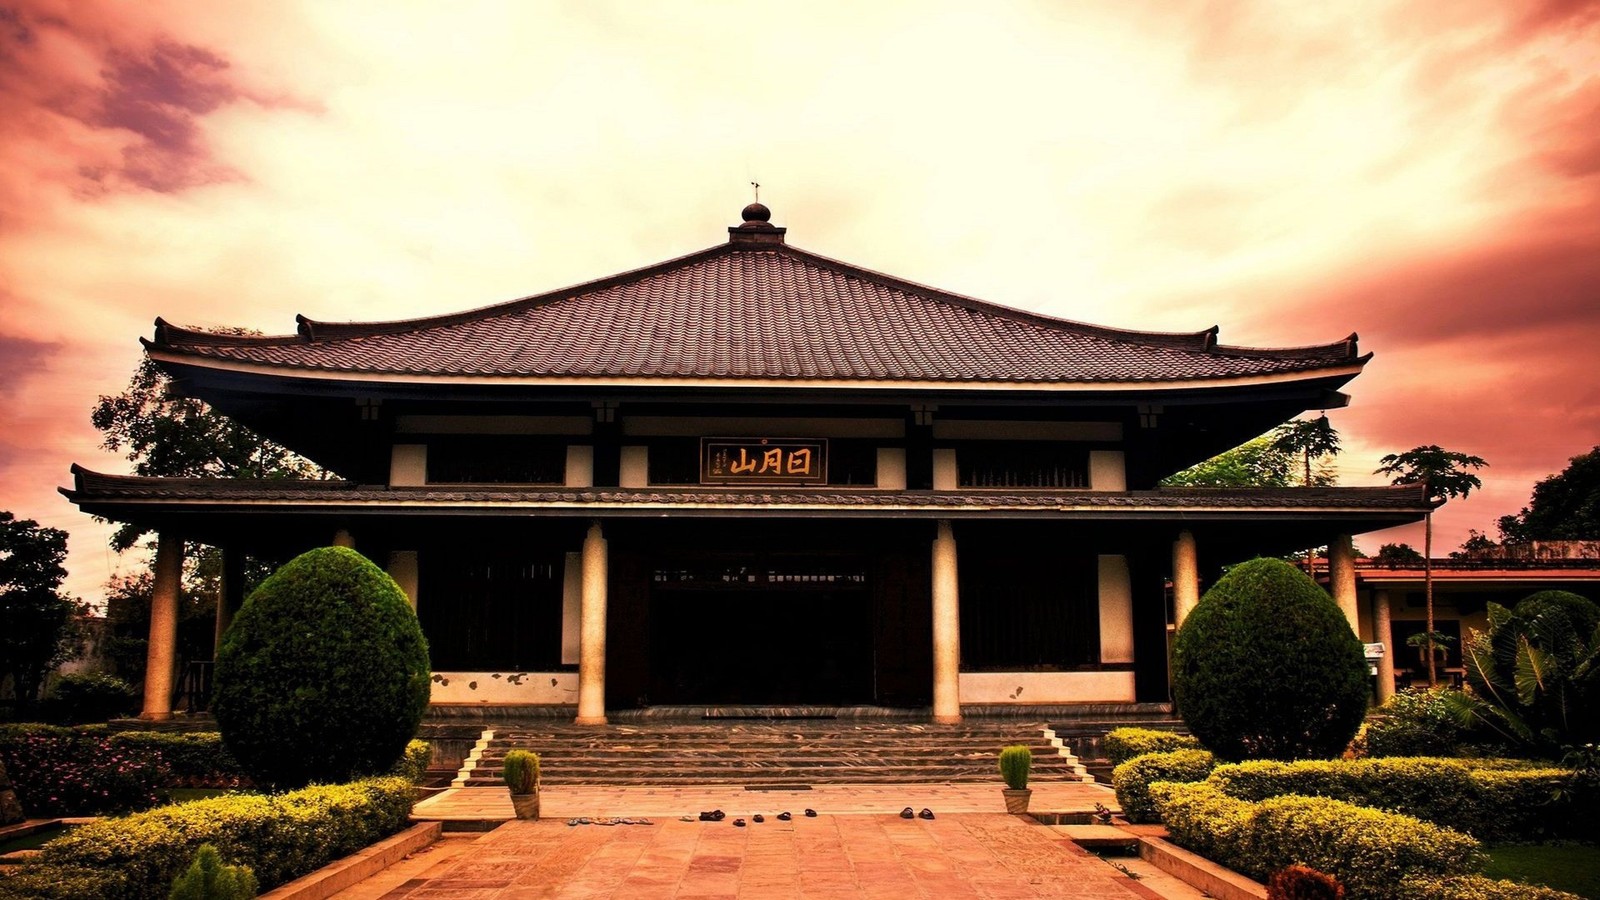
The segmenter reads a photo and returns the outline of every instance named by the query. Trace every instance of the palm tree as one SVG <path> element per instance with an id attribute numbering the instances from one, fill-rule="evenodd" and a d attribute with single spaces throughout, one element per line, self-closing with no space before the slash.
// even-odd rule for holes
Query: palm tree
<path id="1" fill-rule="evenodd" d="M 1487 467 L 1488 463 L 1481 458 L 1443 449 L 1436 445 L 1426 445 L 1398 454 L 1383 456 L 1375 473 L 1390 475 L 1393 484 L 1424 484 L 1427 498 L 1434 507 L 1453 497 L 1466 497 L 1473 488 L 1482 488 L 1481 479 L 1467 470 Z M 1437 685 L 1434 649 L 1436 637 L 1431 567 L 1432 525 L 1430 508 L 1425 517 L 1425 547 L 1423 555 L 1425 586 L 1426 630 L 1426 655 L 1429 688 Z"/>
<path id="2" fill-rule="evenodd" d="M 1293 421 L 1276 429 L 1273 449 L 1302 456 L 1304 468 L 1303 486 L 1313 487 L 1312 470 L 1312 459 L 1335 455 L 1340 452 L 1340 438 L 1324 413 L 1316 419 Z"/>

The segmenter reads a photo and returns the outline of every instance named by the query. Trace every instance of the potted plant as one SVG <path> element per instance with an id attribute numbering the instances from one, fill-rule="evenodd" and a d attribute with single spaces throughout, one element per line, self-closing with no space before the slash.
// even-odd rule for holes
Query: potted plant
<path id="1" fill-rule="evenodd" d="M 502 777 L 510 790 L 513 805 L 518 819 L 538 819 L 540 808 L 540 761 L 538 755 L 526 750 L 516 749 L 508 752 L 503 763 Z"/>
<path id="2" fill-rule="evenodd" d="M 1031 769 L 1032 753 L 1030 747 L 1019 745 L 1005 747 L 999 754 L 999 770 L 1007 787 L 1002 790 L 1008 814 L 1026 814 L 1032 792 L 1027 786 Z"/>

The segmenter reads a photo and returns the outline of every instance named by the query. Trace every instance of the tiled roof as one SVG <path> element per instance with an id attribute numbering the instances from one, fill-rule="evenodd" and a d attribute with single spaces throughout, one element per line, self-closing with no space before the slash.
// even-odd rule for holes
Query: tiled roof
<path id="1" fill-rule="evenodd" d="M 1216 345 L 1216 329 L 1184 334 L 1137 332 L 1097 327 L 1014 310 L 881 275 L 775 242 L 739 240 L 674 260 L 578 286 L 457 314 L 389 323 L 339 324 L 299 319 L 299 334 L 281 337 L 232 336 L 186 329 L 158 320 L 151 352 L 164 361 L 206 366 L 244 365 L 289 373 L 430 377 L 644 379 L 664 378 L 982 383 L 1163 383 L 1346 370 L 1364 363 L 1353 336 L 1325 346 L 1285 349 L 1246 349 Z"/>
<path id="2" fill-rule="evenodd" d="M 694 507 L 730 510 L 857 509 L 864 513 L 925 510 L 945 516 L 962 510 L 1071 511 L 1124 515 L 1161 511 L 1176 513 L 1304 510 L 1310 512 L 1354 511 L 1421 514 L 1430 508 L 1419 486 L 1330 488 L 1185 489 L 1121 492 L 1055 491 L 893 491 L 793 488 L 762 490 L 699 488 L 583 488 L 484 486 L 383 487 L 336 481 L 153 478 L 99 474 L 74 465 L 76 487 L 61 492 L 78 505 L 112 504 L 192 505 L 197 504 L 290 504 L 304 507 L 365 506 L 381 508 L 432 507 L 447 510 L 456 506 L 478 509 L 499 504 L 523 507 L 576 508 L 587 514 L 614 513 L 630 508 Z"/>

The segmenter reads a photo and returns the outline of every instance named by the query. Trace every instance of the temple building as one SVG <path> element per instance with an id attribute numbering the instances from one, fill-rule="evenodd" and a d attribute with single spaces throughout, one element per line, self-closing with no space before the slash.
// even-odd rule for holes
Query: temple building
<path id="1" fill-rule="evenodd" d="M 414 604 L 432 651 L 435 704 L 553 711 L 592 724 L 627 710 L 717 706 L 921 710 L 944 722 L 974 710 L 1167 700 L 1169 634 L 1225 563 L 1329 544 L 1333 593 L 1354 626 L 1374 616 L 1358 607 L 1349 535 L 1419 520 L 1430 507 L 1420 488 L 1159 489 L 1160 479 L 1308 411 L 1346 405 L 1341 389 L 1367 364 L 1353 336 L 1321 346 L 1269 350 L 1219 345 L 1216 328 L 1184 334 L 1116 330 L 1024 312 L 908 282 L 793 248 L 761 204 L 751 204 L 724 243 L 663 263 L 484 308 L 404 321 L 341 324 L 299 318 L 295 335 L 264 337 L 191 330 L 159 320 L 146 350 L 177 388 L 337 473 L 330 481 L 162 479 L 97 474 L 78 467 L 66 495 L 88 513 L 158 529 L 163 549 L 185 539 L 270 558 L 330 543 L 351 545 L 390 571 Z M 166 715 L 158 683 L 145 715 Z M 220 616 L 243 602 L 234 588 Z M 176 590 L 170 563 L 161 582 Z"/>

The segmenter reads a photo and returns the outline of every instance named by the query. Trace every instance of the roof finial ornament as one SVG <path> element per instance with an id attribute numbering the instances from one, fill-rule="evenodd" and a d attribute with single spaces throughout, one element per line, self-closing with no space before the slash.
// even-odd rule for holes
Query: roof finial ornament
<path id="1" fill-rule="evenodd" d="M 741 212 L 742 224 L 729 228 L 730 240 L 737 243 L 751 243 L 762 244 L 783 243 L 783 235 L 786 229 L 770 225 L 770 221 L 772 214 L 770 209 L 759 201 L 759 182 L 751 181 L 750 184 L 755 192 L 757 199 L 743 208 Z"/>

